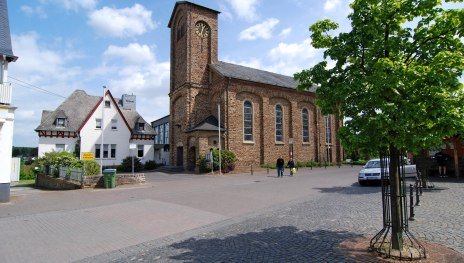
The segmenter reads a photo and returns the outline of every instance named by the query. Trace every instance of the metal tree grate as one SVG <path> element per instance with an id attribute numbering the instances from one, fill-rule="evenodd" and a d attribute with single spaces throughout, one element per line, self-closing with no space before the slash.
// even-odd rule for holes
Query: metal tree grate
<path id="1" fill-rule="evenodd" d="M 402 155 L 399 154 L 398 166 L 396 168 L 400 176 L 400 184 L 398 188 L 399 191 L 392 191 L 392 182 L 393 178 L 390 178 L 389 171 L 389 158 L 385 155 L 381 155 L 381 177 L 382 197 L 383 219 L 383 229 L 376 234 L 370 241 L 370 250 L 375 251 L 381 255 L 389 258 L 393 258 L 403 260 L 413 260 L 426 258 L 426 253 L 425 249 L 415 237 L 408 231 L 408 223 L 407 202 L 406 193 L 404 160 Z M 395 194 L 398 199 L 401 213 L 399 217 L 400 221 L 398 234 L 393 235 L 392 227 L 392 193 Z M 393 236 L 397 238 L 398 243 L 401 244 L 401 249 L 394 249 L 392 245 L 392 240 Z"/>

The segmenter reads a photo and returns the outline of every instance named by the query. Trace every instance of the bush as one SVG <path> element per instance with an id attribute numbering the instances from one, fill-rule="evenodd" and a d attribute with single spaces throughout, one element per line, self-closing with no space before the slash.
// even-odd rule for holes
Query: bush
<path id="1" fill-rule="evenodd" d="M 235 155 L 232 151 L 226 150 L 221 150 L 221 170 L 224 172 L 228 172 L 234 170 L 237 159 Z M 206 157 L 202 154 L 197 160 L 196 164 L 200 171 L 202 173 L 211 171 L 211 163 L 207 163 L 206 161 Z M 213 170 L 218 170 L 219 168 L 219 150 L 215 148 L 212 152 L 213 156 Z"/>
<path id="2" fill-rule="evenodd" d="M 132 172 L 132 157 L 134 161 L 134 170 L 135 172 L 140 171 L 143 169 L 143 164 L 142 164 L 140 159 L 136 157 L 133 157 L 129 156 L 123 159 L 121 164 L 119 167 L 120 170 L 124 172 Z"/>
<path id="3" fill-rule="evenodd" d="M 157 168 L 158 166 L 155 161 L 151 160 L 146 162 L 145 162 L 144 166 L 144 170 L 153 170 Z"/>
<path id="4" fill-rule="evenodd" d="M 95 176 L 100 174 L 100 165 L 94 160 L 90 160 L 88 161 L 83 161 L 85 166 L 86 175 L 89 176 Z"/>
<path id="5" fill-rule="evenodd" d="M 58 176 L 58 169 L 60 166 L 67 167 L 75 168 L 76 167 L 82 167 L 81 161 L 71 153 L 65 151 L 61 152 L 57 152 L 54 151 L 45 153 L 43 157 L 39 158 L 38 163 L 40 165 L 44 165 L 47 167 L 51 166 L 55 168 L 53 170 L 54 176 Z"/>

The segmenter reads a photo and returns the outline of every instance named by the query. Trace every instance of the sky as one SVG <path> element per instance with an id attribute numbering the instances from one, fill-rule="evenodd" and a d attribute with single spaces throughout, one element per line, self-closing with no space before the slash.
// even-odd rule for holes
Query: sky
<path id="1" fill-rule="evenodd" d="M 91 95 L 101 96 L 105 85 L 117 99 L 123 94 L 134 94 L 137 98 L 137 110 L 148 123 L 169 114 L 170 32 L 167 26 L 176 0 L 139 0 L 135 1 L 85 0 L 8 0 L 8 6 L 13 53 L 20 58 L 9 66 L 9 80 L 13 88 L 12 105 L 16 107 L 13 146 L 38 147 L 38 136 L 34 129 L 39 125 L 43 110 L 55 110 L 75 89 L 80 89 Z M 191 2 L 219 11 L 219 60 L 252 67 L 291 76 L 297 72 L 311 67 L 322 59 L 322 51 L 311 47 L 308 27 L 320 19 L 329 18 L 339 23 L 342 30 L 348 29 L 349 0 L 192 0 Z"/>

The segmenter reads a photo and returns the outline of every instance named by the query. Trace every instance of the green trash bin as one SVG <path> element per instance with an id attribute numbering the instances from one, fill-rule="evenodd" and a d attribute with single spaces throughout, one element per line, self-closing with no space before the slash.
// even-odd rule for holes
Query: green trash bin
<path id="1" fill-rule="evenodd" d="M 106 169 L 103 171 L 104 187 L 107 188 L 115 188 L 116 184 L 116 169 Z"/>

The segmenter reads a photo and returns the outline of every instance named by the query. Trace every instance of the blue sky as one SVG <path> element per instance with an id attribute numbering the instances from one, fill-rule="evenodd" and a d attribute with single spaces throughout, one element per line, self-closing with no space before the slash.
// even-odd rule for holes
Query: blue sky
<path id="1" fill-rule="evenodd" d="M 169 114 L 169 51 L 170 35 L 167 25 L 176 0 L 109 1 L 105 0 L 8 0 L 10 26 L 14 54 L 20 58 L 9 66 L 9 75 L 13 88 L 13 106 L 18 107 L 15 117 L 14 146 L 38 146 L 38 136 L 34 129 L 39 125 L 42 110 L 54 110 L 76 89 L 81 89 L 92 95 L 102 95 L 102 85 L 107 86 L 115 97 L 120 97 L 123 93 L 137 95 L 137 111 L 149 122 Z M 220 11 L 219 20 L 219 59 L 225 61 L 288 75 L 309 67 L 321 60 L 321 51 L 310 46 L 308 26 L 320 19 L 330 18 L 340 23 L 342 29 L 348 29 L 349 0 L 196 0 L 191 2 Z"/>

